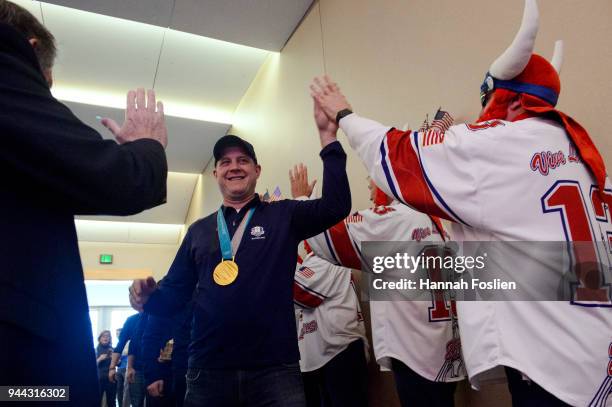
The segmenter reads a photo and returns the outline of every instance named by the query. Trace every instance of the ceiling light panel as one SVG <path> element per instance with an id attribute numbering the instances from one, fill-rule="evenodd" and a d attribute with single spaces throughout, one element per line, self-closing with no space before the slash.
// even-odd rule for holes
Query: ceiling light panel
<path id="1" fill-rule="evenodd" d="M 195 34 L 273 51 L 280 51 L 311 5 L 313 0 L 233 0 L 229 1 L 211 0 L 175 0 L 175 4 L 171 28 L 178 30 Z"/>
<path id="2" fill-rule="evenodd" d="M 268 51 L 230 43 L 173 30 L 168 30 L 165 37 L 156 80 L 156 91 L 163 96 L 169 107 L 174 105 L 181 106 L 180 110 L 189 111 L 188 106 L 214 106 L 221 115 L 226 115 L 226 120 L 231 120 L 231 116 L 269 53 Z"/>
<path id="3" fill-rule="evenodd" d="M 85 93 L 117 95 L 125 95 L 127 90 L 139 87 L 152 87 L 159 54 L 164 33 L 164 28 L 45 3 L 41 5 L 45 24 L 56 37 L 58 44 L 58 56 L 54 69 L 54 86 L 60 88 L 79 89 Z"/>
<path id="4" fill-rule="evenodd" d="M 70 0 L 46 0 L 45 2 L 67 7 L 89 11 L 94 13 L 117 17 L 128 20 L 131 20 L 163 27 L 168 27 L 170 24 L 174 0 Z"/>
<path id="5" fill-rule="evenodd" d="M 178 244 L 183 224 L 162 224 L 131 222 L 98 221 L 90 220 L 76 219 L 75 224 L 79 241 L 84 242 L 128 243 L 143 244 Z"/>
<path id="6" fill-rule="evenodd" d="M 124 109 L 127 91 L 138 87 L 155 88 L 159 99 L 163 100 L 166 115 L 218 123 L 231 124 L 233 113 L 257 72 L 270 52 L 263 50 L 152 25 L 43 2 L 18 0 L 39 17 L 56 37 L 58 44 L 58 56 L 54 69 L 54 85 L 51 92 L 60 100 Z M 76 0 L 66 0 L 59 3 L 96 11 L 118 14 L 122 7 L 127 7 L 134 12 L 138 7 L 149 10 L 144 3 L 137 1 L 122 5 L 114 0 L 100 7 Z M 152 6 L 166 10 L 164 3 L 156 0 Z"/>

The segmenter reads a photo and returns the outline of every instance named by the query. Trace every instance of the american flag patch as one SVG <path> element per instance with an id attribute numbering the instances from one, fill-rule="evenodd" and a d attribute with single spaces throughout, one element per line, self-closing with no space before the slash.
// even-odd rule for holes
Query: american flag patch
<path id="1" fill-rule="evenodd" d="M 428 146 L 442 143 L 444 140 L 444 136 L 445 136 L 444 132 L 443 132 L 436 128 L 433 128 L 428 130 L 423 134 L 422 141 L 423 139 L 422 146 L 424 147 Z"/>
<path id="2" fill-rule="evenodd" d="M 309 268 L 304 266 L 299 268 L 298 273 L 299 273 L 306 278 L 310 278 L 314 276 L 314 271 Z"/>
<path id="3" fill-rule="evenodd" d="M 357 213 L 350 216 L 345 219 L 345 223 L 349 224 L 350 223 L 359 223 L 363 221 L 363 217 L 362 215 Z"/>

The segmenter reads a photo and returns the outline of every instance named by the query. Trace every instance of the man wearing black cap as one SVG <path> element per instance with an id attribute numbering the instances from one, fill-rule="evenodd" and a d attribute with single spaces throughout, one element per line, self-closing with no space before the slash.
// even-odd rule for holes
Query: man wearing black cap
<path id="1" fill-rule="evenodd" d="M 298 243 L 306 238 L 322 232 L 348 215 L 351 207 L 350 193 L 346 171 L 346 156 L 336 137 L 337 126 L 315 104 L 315 116 L 322 147 L 321 156 L 324 166 L 322 198 L 309 201 L 283 200 L 271 203 L 261 201 L 254 190 L 261 170 L 252 145 L 238 137 L 229 135 L 220 139 L 214 147 L 215 174 L 224 202 L 218 211 L 194 223 L 189 229 L 168 274 L 157 287 L 153 279 L 135 281 L 130 290 L 130 301 L 136 309 L 159 315 L 171 315 L 190 299 L 195 288 L 195 303 L 185 405 L 228 406 L 305 406 L 303 387 L 298 363 L 299 357 L 294 317 L 292 288 Z"/>

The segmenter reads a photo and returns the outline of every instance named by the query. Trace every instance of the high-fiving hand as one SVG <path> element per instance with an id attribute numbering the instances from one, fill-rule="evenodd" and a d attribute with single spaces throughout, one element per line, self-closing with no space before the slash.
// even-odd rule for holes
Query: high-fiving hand
<path id="1" fill-rule="evenodd" d="M 345 109 L 352 109 L 346 98 L 342 93 L 336 83 L 331 80 L 327 75 L 314 78 L 313 83 L 310 85 L 311 95 L 315 101 L 315 110 L 317 103 L 329 119 L 335 123 L 337 113 Z"/>
<path id="2" fill-rule="evenodd" d="M 145 98 L 145 90 L 139 87 L 136 91 L 132 90 L 127 93 L 127 104 L 125 114 L 125 121 L 121 127 L 113 120 L 109 118 L 102 118 L 101 123 L 111 131 L 119 144 L 122 144 L 144 138 L 154 139 L 161 143 L 165 149 L 167 145 L 167 132 L 163 108 L 163 103 L 160 101 L 156 102 L 155 92 L 152 90 L 148 90 Z"/>

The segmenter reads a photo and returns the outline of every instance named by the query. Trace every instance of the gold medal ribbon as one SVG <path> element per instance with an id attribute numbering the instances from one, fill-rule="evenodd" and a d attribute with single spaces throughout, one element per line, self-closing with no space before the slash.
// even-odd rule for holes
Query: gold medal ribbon
<path id="1" fill-rule="evenodd" d="M 254 212 L 255 208 L 251 208 L 244 217 L 230 242 L 229 233 L 225 219 L 223 215 L 222 207 L 218 210 L 217 217 L 217 226 L 218 234 L 222 256 L 222 260 L 215 268 L 213 272 L 213 279 L 218 285 L 225 286 L 230 284 L 235 281 L 238 275 L 239 268 L 234 259 L 237 252 L 245 230 Z"/>

